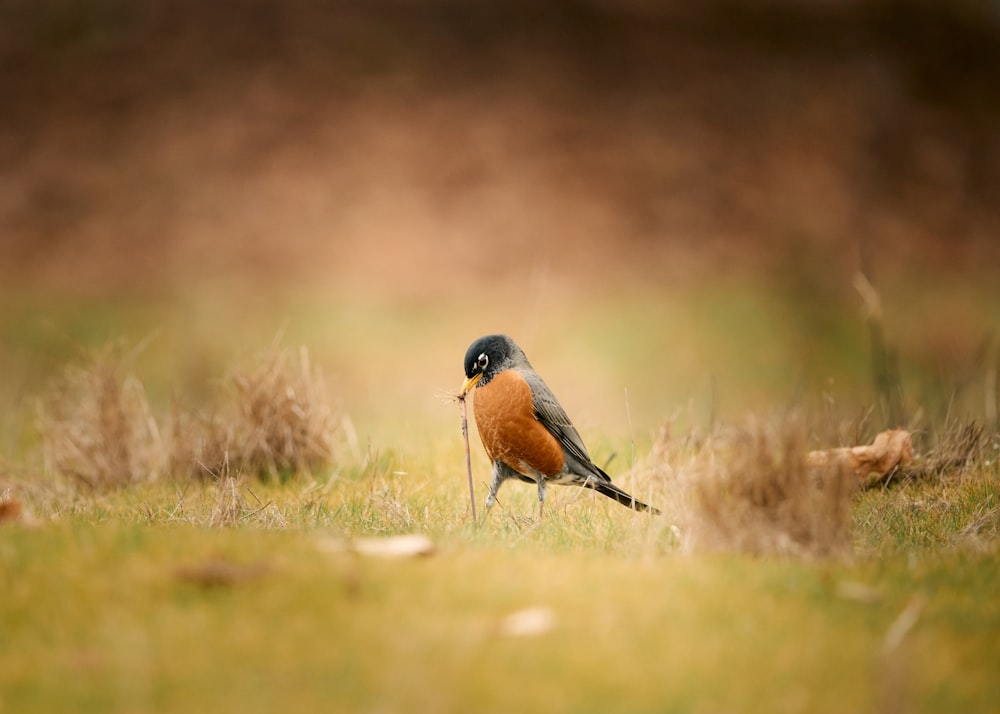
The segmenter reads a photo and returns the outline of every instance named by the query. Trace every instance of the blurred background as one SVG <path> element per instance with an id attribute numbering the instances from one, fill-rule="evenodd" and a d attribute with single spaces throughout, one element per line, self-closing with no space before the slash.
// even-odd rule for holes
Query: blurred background
<path id="1" fill-rule="evenodd" d="M 440 395 L 459 386 L 463 352 L 476 336 L 510 331 L 581 425 L 625 434 L 681 415 L 700 423 L 753 408 L 832 404 L 855 416 L 875 402 L 870 328 L 855 275 L 862 270 L 881 301 L 885 343 L 904 395 L 899 413 L 878 412 L 876 422 L 986 410 L 995 382 L 1000 298 L 1000 3 L 977 1 L 569 2 L 372 0 L 367 2 L 138 0 L 4 0 L 0 5 L 0 325 L 6 413 L 18 413 L 40 384 L 83 346 L 109 339 L 150 340 L 138 366 L 155 400 L 193 399 L 231 358 L 281 340 L 309 345 L 348 413 L 372 431 L 390 421 L 406 434 L 456 419 Z"/>

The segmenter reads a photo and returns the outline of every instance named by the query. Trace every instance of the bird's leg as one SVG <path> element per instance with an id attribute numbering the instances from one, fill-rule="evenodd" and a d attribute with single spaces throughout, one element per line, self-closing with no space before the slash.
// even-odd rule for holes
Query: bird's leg
<path id="1" fill-rule="evenodd" d="M 539 520 L 542 518 L 543 512 L 546 488 L 546 480 L 543 474 L 537 474 L 538 495 L 539 505 Z"/>
<path id="2" fill-rule="evenodd" d="M 488 490 L 488 494 L 485 503 L 486 514 L 488 514 L 490 509 L 495 503 L 497 493 L 503 481 L 510 477 L 508 470 L 503 463 L 499 461 L 495 461 L 493 465 L 492 476 L 492 481 Z"/>

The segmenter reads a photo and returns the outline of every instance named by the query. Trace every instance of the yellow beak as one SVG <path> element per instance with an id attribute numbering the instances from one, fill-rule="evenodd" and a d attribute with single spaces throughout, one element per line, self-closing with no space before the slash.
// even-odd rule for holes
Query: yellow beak
<path id="1" fill-rule="evenodd" d="M 463 397 L 476 386 L 483 376 L 481 372 L 464 380 L 461 390 L 461 396 Z"/>

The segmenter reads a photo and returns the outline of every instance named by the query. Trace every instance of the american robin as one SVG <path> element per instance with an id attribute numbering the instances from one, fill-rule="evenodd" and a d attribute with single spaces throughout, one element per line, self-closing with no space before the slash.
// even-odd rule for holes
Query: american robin
<path id="1" fill-rule="evenodd" d="M 537 484 L 540 515 L 543 508 L 547 483 L 575 484 L 595 490 L 634 510 L 660 513 L 657 509 L 637 500 L 613 484 L 607 473 L 593 463 L 579 434 L 553 393 L 531 366 L 521 348 L 507 335 L 490 335 L 474 341 L 465 355 L 464 366 L 466 378 L 461 389 L 462 398 L 475 388 L 474 413 L 482 443 L 493 465 L 492 480 L 486 502 L 487 510 L 494 504 L 499 488 L 505 480 L 513 478 Z"/>

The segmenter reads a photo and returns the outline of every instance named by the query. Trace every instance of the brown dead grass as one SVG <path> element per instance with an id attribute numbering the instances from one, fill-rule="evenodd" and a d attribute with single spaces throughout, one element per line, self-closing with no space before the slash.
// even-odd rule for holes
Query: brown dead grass
<path id="1" fill-rule="evenodd" d="M 684 463 L 672 464 L 670 443 L 662 439 L 653 450 L 653 467 L 664 470 L 675 487 L 675 518 L 685 550 L 696 552 L 735 552 L 815 558 L 838 556 L 851 550 L 851 497 L 857 490 L 857 477 L 837 463 L 820 469 L 808 466 L 806 429 L 798 419 L 784 419 L 773 423 L 755 422 L 746 427 L 721 429 L 688 454 Z"/>
<path id="2" fill-rule="evenodd" d="M 229 474 L 228 448 L 233 442 L 230 425 L 219 415 L 209 412 L 193 413 L 184 410 L 175 405 L 170 415 L 166 431 L 167 440 L 168 470 L 171 474 L 181 477 L 194 477 L 219 478 Z"/>
<path id="3" fill-rule="evenodd" d="M 337 424 L 320 371 L 312 365 L 306 348 L 284 349 L 274 347 L 233 368 L 201 411 L 188 412 L 175 407 L 168 420 L 164 440 L 142 383 L 132 370 L 138 350 L 127 350 L 117 343 L 94 350 L 81 363 L 68 366 L 39 402 L 38 417 L 45 471 L 95 490 L 106 490 L 154 480 L 165 473 L 180 477 L 210 476 L 222 479 L 234 476 L 278 477 L 311 472 L 332 463 L 334 456 L 333 438 Z M 231 507 L 221 508 L 217 519 L 231 521 Z"/>
<path id="4" fill-rule="evenodd" d="M 320 372 L 312 366 L 307 349 L 301 346 L 298 350 L 272 350 L 259 356 L 245 368 L 235 372 L 231 378 L 238 397 L 238 433 L 241 437 L 242 448 L 238 456 L 251 471 L 265 471 L 273 475 L 285 472 L 309 471 L 329 462 L 333 455 L 332 436 L 335 430 L 333 410 L 326 401 L 324 381 Z"/>
<path id="5" fill-rule="evenodd" d="M 163 449 L 159 431 L 141 382 L 131 370 L 139 349 L 127 350 L 120 343 L 111 343 L 90 352 L 81 364 L 68 366 L 40 401 L 38 409 L 38 426 L 42 436 L 45 471 L 63 476 L 92 489 L 101 490 L 126 486 L 155 478 L 161 470 Z"/>
<path id="6" fill-rule="evenodd" d="M 894 481 L 926 480 L 935 481 L 946 475 L 950 477 L 960 477 L 970 465 L 980 463 L 986 451 L 989 441 L 987 431 L 981 422 L 974 420 L 968 421 L 954 421 L 945 426 L 939 439 L 926 453 L 898 473 Z"/>
<path id="7" fill-rule="evenodd" d="M 906 436 L 907 458 L 880 468 L 885 472 L 874 479 L 867 475 L 868 469 L 857 470 L 850 460 L 813 458 L 818 453 L 807 450 L 807 430 L 802 421 L 794 418 L 769 422 L 755 422 L 746 427 L 721 429 L 693 450 L 684 464 L 670 464 L 670 444 L 663 438 L 654 449 L 652 460 L 668 470 L 677 489 L 675 521 L 681 529 L 681 541 L 688 550 L 702 552 L 725 551 L 827 558 L 851 552 L 853 496 L 861 489 L 915 481 L 935 482 L 945 478 L 962 480 L 970 466 L 983 463 L 990 439 L 982 424 L 976 421 L 955 421 L 944 428 L 936 444 L 912 461 L 908 434 L 897 430 L 884 431 L 873 443 L 878 446 L 880 437 Z M 985 507 L 970 527 L 974 531 L 990 528 L 996 520 L 996 509 Z M 856 447 L 837 451 L 854 451 L 872 447 Z"/>
<path id="8" fill-rule="evenodd" d="M 207 412 L 191 414 L 176 410 L 172 416 L 170 434 L 170 463 L 172 473 L 222 476 L 231 473 L 270 477 L 278 477 L 301 472 L 309 473 L 332 462 L 334 457 L 333 439 L 337 424 L 334 410 L 328 402 L 323 375 L 312 364 L 306 348 L 280 349 L 275 347 L 234 368 L 226 378 L 216 404 Z"/>
<path id="9" fill-rule="evenodd" d="M 218 479 L 216 483 L 216 505 L 209 519 L 209 525 L 213 527 L 225 527 L 235 525 L 243 515 L 245 510 L 244 482 L 243 477 L 237 478 L 226 476 Z"/>

